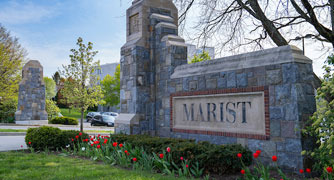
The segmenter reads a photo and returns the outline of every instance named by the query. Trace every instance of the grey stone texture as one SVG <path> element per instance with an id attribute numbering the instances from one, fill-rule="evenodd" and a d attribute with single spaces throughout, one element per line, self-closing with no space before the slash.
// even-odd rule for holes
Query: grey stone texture
<path id="1" fill-rule="evenodd" d="M 22 79 L 19 85 L 18 107 L 15 115 L 15 119 L 16 123 L 32 121 L 36 124 L 37 120 L 41 120 L 41 124 L 45 124 L 42 121 L 46 121 L 48 118 L 47 114 L 45 110 L 45 85 L 43 79 L 43 68 L 40 63 L 36 60 L 31 60 L 25 64 L 22 70 Z"/>
<path id="2" fill-rule="evenodd" d="M 253 52 L 192 64 L 187 64 L 187 48 L 183 39 L 178 36 L 177 21 L 177 10 L 171 0 L 165 1 L 157 0 L 134 1 L 132 6 L 127 11 L 127 18 L 139 12 L 140 32 L 133 34 L 127 34 L 127 43 L 121 48 L 121 113 L 128 113 L 139 114 L 139 125 L 120 125 L 121 130 L 115 129 L 116 133 L 123 131 L 135 134 L 148 134 L 166 137 L 193 139 L 200 141 L 207 141 L 217 144 L 228 144 L 239 143 L 253 151 L 262 150 L 261 161 L 267 164 L 271 164 L 270 159 L 272 155 L 277 155 L 279 159 L 279 165 L 284 168 L 292 170 L 303 168 L 305 160 L 300 154 L 301 150 L 310 148 L 312 141 L 301 136 L 301 126 L 310 114 L 316 110 L 314 94 L 314 81 L 312 65 L 312 61 L 303 55 L 301 50 L 293 46 L 285 46 Z M 172 93 L 181 92 L 193 92 L 210 90 L 254 87 L 265 86 L 269 92 L 269 111 L 270 133 L 269 139 L 265 140 L 210 135 L 173 132 L 171 125 L 170 97 Z"/>

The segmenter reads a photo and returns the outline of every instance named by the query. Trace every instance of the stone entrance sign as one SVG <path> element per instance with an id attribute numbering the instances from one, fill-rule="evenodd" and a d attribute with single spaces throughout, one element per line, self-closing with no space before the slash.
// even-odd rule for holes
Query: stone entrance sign
<path id="1" fill-rule="evenodd" d="M 238 134 L 247 134 L 260 135 L 264 136 L 266 132 L 264 92 L 249 92 L 247 93 L 236 93 L 222 94 L 206 95 L 184 96 L 175 96 L 172 100 L 173 111 L 172 116 L 172 124 L 174 129 L 192 130 L 235 133 Z"/>
<path id="2" fill-rule="evenodd" d="M 127 40 L 121 51 L 121 88 L 120 92 L 121 114 L 115 122 L 115 133 L 138 134 L 149 134 L 154 136 L 193 139 L 197 141 L 207 141 L 217 144 L 233 144 L 237 143 L 248 147 L 251 151 L 262 150 L 259 160 L 267 164 L 271 161 L 271 156 L 276 155 L 281 160 L 277 163 L 281 168 L 293 170 L 303 169 L 310 160 L 300 154 L 303 150 L 313 148 L 313 140 L 302 135 L 301 131 L 316 109 L 314 94 L 316 83 L 313 75 L 312 60 L 303 55 L 302 51 L 294 46 L 284 46 L 195 63 L 187 65 L 187 46 L 182 38 L 178 34 L 178 12 L 172 0 L 135 0 L 127 11 Z"/>
<path id="3" fill-rule="evenodd" d="M 15 115 L 15 120 L 16 124 L 47 124 L 48 115 L 45 110 L 45 85 L 43 79 L 43 68 L 40 63 L 36 60 L 31 60 L 24 65 L 22 72 L 22 80 L 19 85 L 18 109 Z"/>

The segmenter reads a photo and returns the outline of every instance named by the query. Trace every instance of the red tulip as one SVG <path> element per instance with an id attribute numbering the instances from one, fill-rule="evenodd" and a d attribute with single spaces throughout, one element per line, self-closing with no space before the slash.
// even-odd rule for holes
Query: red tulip
<path id="1" fill-rule="evenodd" d="M 237 154 L 238 158 L 241 158 L 243 156 L 241 155 L 243 154 L 239 153 Z"/>
<path id="2" fill-rule="evenodd" d="M 28 144 L 31 144 L 31 142 L 28 142 Z"/>
<path id="3" fill-rule="evenodd" d="M 186 166 L 187 169 L 189 167 L 187 163 Z"/>
<path id="4" fill-rule="evenodd" d="M 332 173 L 333 170 L 332 167 L 327 167 L 326 169 L 328 173 Z"/>
<path id="5" fill-rule="evenodd" d="M 113 145 L 115 148 L 117 146 L 117 142 L 114 142 Z"/>
<path id="6" fill-rule="evenodd" d="M 171 148 L 169 147 L 167 147 L 166 151 L 169 153 L 171 150 Z"/>
<path id="7" fill-rule="evenodd" d="M 261 150 L 257 150 L 256 152 L 259 156 L 261 154 Z"/>
<path id="8" fill-rule="evenodd" d="M 72 140 L 73 141 L 74 141 L 73 137 Z"/>
<path id="9" fill-rule="evenodd" d="M 159 154 L 159 158 L 160 156 L 161 160 L 164 156 L 164 154 Z"/>
<path id="10" fill-rule="evenodd" d="M 299 171 L 301 174 L 305 172 L 303 171 L 305 170 L 301 169 Z"/>
<path id="11" fill-rule="evenodd" d="M 99 145 L 97 145 L 98 150 L 101 146 Z"/>
<path id="12" fill-rule="evenodd" d="M 275 161 L 273 162 L 277 161 L 277 156 L 273 155 L 275 156 L 272 156 L 272 161 Z"/>
<path id="13" fill-rule="evenodd" d="M 119 144 L 119 147 L 122 148 L 123 146 L 123 144 Z"/>
<path id="14" fill-rule="evenodd" d="M 260 155 L 256 153 L 255 154 L 254 152 L 253 156 L 255 159 Z"/>
<path id="15" fill-rule="evenodd" d="M 95 146 L 93 145 L 95 144 L 91 144 L 91 147 Z"/>
<path id="16" fill-rule="evenodd" d="M 131 159 L 135 162 L 137 161 L 137 158 L 135 158 Z"/>
<path id="17" fill-rule="evenodd" d="M 109 139 L 105 139 L 104 142 L 104 144 L 106 144 L 108 140 Z"/>
<path id="18" fill-rule="evenodd" d="M 91 138 L 90 140 L 93 141 L 95 139 Z"/>
<path id="19" fill-rule="evenodd" d="M 80 138 L 78 137 L 80 136 L 75 136 L 76 139 Z"/>
<path id="20" fill-rule="evenodd" d="M 21 148 L 23 148 L 23 145 L 21 145 Z"/>
<path id="21" fill-rule="evenodd" d="M 245 170 L 242 169 L 240 172 L 242 173 L 240 174 L 245 174 Z"/>
<path id="22" fill-rule="evenodd" d="M 128 151 L 127 150 L 124 151 L 127 155 Z"/>
<path id="23" fill-rule="evenodd" d="M 180 157 L 180 159 L 182 162 L 184 158 L 182 157 Z"/>
<path id="24" fill-rule="evenodd" d="M 310 168 L 306 168 L 306 172 L 309 173 L 311 173 L 311 169 Z"/>
<path id="25" fill-rule="evenodd" d="M 80 132 L 79 135 L 80 136 L 83 134 Z"/>

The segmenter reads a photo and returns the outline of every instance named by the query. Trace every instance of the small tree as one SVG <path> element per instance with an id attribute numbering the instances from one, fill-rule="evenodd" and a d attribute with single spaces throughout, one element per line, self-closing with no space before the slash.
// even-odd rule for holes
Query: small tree
<path id="1" fill-rule="evenodd" d="M 44 80 L 46 93 L 45 92 L 46 98 L 47 99 L 53 99 L 51 98 L 55 97 L 56 93 L 56 84 L 54 80 L 48 77 L 44 77 L 43 80 Z"/>
<path id="2" fill-rule="evenodd" d="M 115 106 L 119 104 L 120 100 L 120 65 L 118 65 L 114 74 L 114 76 L 110 76 L 109 73 L 101 82 L 101 84 L 104 96 L 104 100 L 108 106 Z"/>
<path id="3" fill-rule="evenodd" d="M 55 116 L 57 116 L 60 111 L 59 107 L 56 104 L 56 102 L 50 99 L 46 99 L 46 111 L 48 114 L 48 120 L 50 120 Z"/>
<path id="4" fill-rule="evenodd" d="M 191 60 L 190 64 L 193 63 L 204 61 L 211 60 L 211 58 L 208 53 L 209 52 L 204 51 L 203 52 L 197 55 L 194 55 L 194 56 Z"/>
<path id="5" fill-rule="evenodd" d="M 323 170 L 323 169 L 334 164 L 334 111 L 334 74 L 331 66 L 334 65 L 334 55 L 332 55 L 327 58 L 327 63 L 330 65 L 325 65 L 324 68 L 326 72 L 322 81 L 321 87 L 317 89 L 317 111 L 312 115 L 311 120 L 312 126 L 306 128 L 302 131 L 307 135 L 312 136 L 316 138 L 318 147 L 313 150 L 308 152 L 304 151 L 305 155 L 309 155 L 316 160 L 314 167 L 318 170 Z"/>
<path id="6" fill-rule="evenodd" d="M 8 98 L 10 102 L 12 98 L 17 99 L 19 83 L 21 79 L 21 70 L 27 54 L 25 49 L 20 45 L 16 37 L 12 37 L 9 31 L 0 24 L 0 103 L 7 100 Z"/>
<path id="7" fill-rule="evenodd" d="M 83 125 L 84 113 L 88 107 L 104 103 L 102 99 L 103 95 L 101 88 L 97 83 L 98 77 L 94 73 L 96 67 L 99 67 L 99 61 L 94 62 L 94 57 L 97 53 L 97 51 L 93 51 L 93 45 L 90 41 L 86 46 L 83 42 L 82 38 L 80 36 L 77 41 L 78 49 L 71 49 L 72 55 L 70 57 L 71 62 L 68 66 L 63 65 L 63 71 L 60 73 L 67 79 L 71 79 L 71 81 L 65 81 L 63 89 L 61 91 L 62 95 L 68 100 L 66 101 L 70 103 L 70 108 L 79 108 L 81 112 L 81 118 L 80 131 L 83 131 Z"/>

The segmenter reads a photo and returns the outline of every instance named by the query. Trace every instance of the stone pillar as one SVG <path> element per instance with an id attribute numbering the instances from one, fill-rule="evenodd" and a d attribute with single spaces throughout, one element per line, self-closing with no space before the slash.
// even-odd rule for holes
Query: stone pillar
<path id="1" fill-rule="evenodd" d="M 163 101 L 161 91 L 167 88 L 167 80 L 172 73 L 174 68 L 171 66 L 171 62 L 166 62 L 166 57 L 170 57 L 170 52 L 166 48 L 168 42 L 178 42 L 173 44 L 176 46 L 181 46 L 186 55 L 186 46 L 183 39 L 177 36 L 178 32 L 178 16 L 176 7 L 171 0 L 139 0 L 133 1 L 132 5 L 127 11 L 127 42 L 121 49 L 121 91 L 120 96 L 121 112 L 115 123 L 115 133 L 140 134 L 148 134 L 155 135 L 161 123 L 159 119 L 165 114 L 161 109 Z M 184 61 L 186 64 L 186 56 Z"/>
<path id="2" fill-rule="evenodd" d="M 19 85 L 18 109 L 15 115 L 15 120 L 16 124 L 46 124 L 49 122 L 47 121 L 48 117 L 47 113 L 45 110 L 45 85 L 43 79 L 43 68 L 40 63 L 36 60 L 31 60 L 24 65 L 22 72 L 22 80 Z"/>

